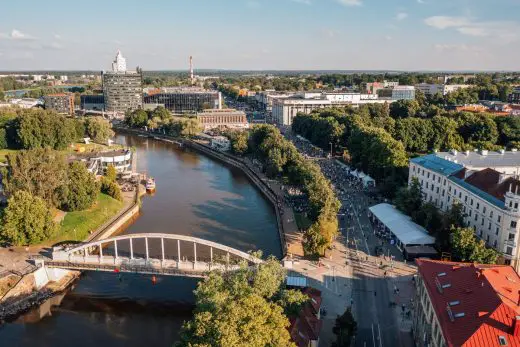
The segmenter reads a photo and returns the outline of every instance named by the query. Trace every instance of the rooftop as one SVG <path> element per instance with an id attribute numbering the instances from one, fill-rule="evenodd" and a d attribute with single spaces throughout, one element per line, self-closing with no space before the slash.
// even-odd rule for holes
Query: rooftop
<path id="1" fill-rule="evenodd" d="M 500 346 L 499 337 L 504 337 L 508 346 L 520 346 L 520 336 L 514 334 L 514 327 L 515 317 L 520 315 L 520 308 L 518 304 L 520 299 L 520 278 L 513 268 L 509 266 L 474 264 L 438 261 L 426 259 L 417 259 L 418 270 L 423 280 L 437 317 L 444 337 L 448 346 L 487 347 Z"/>
<path id="2" fill-rule="evenodd" d="M 443 159 L 443 157 L 439 157 L 439 153 L 436 154 L 431 154 L 424 156 L 411 159 L 410 161 L 414 163 L 422 166 L 428 169 L 447 176 L 451 175 L 463 169 L 463 165 L 450 161 Z"/>
<path id="3" fill-rule="evenodd" d="M 439 152 L 435 155 L 446 160 L 456 161 L 460 164 L 467 167 L 481 168 L 514 167 L 520 167 L 520 152 L 516 151 L 504 151 L 500 152 L 492 151 L 469 151 L 463 152 L 454 151 L 450 152 Z"/>

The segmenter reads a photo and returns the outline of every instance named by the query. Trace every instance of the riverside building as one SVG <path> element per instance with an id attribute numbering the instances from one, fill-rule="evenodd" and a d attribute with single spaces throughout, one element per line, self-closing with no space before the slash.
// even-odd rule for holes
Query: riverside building
<path id="1" fill-rule="evenodd" d="M 173 113 L 192 113 L 199 112 L 205 109 L 222 109 L 222 96 L 220 92 L 216 91 L 207 90 L 200 88 L 162 88 L 160 89 L 148 90 L 148 95 L 144 96 L 144 107 L 153 109 L 161 105 Z"/>
<path id="2" fill-rule="evenodd" d="M 220 129 L 245 129 L 249 128 L 249 124 L 245 112 L 232 109 L 223 109 L 221 110 L 205 110 L 197 114 L 197 118 L 204 130 L 205 131 L 217 128 Z"/>
<path id="3" fill-rule="evenodd" d="M 453 150 L 449 152 L 441 152 L 411 159 L 409 169 L 409 184 L 414 177 L 419 181 L 422 191 L 422 197 L 425 202 L 431 202 L 443 211 L 447 211 L 456 201 L 462 205 L 466 225 L 472 228 L 479 239 L 484 240 L 487 246 L 495 249 L 501 254 L 500 261 L 511 266 L 520 271 L 520 246 L 518 248 L 520 227 L 520 154 L 517 150 L 492 152 L 485 150 L 460 152 Z"/>
<path id="4" fill-rule="evenodd" d="M 112 71 L 108 72 L 102 72 L 102 79 L 105 111 L 123 114 L 127 111 L 132 111 L 142 107 L 143 102 L 142 81 L 142 70 L 138 67 L 133 71 L 126 71 L 126 60 L 118 50 L 115 60 L 112 64 Z"/>
<path id="5" fill-rule="evenodd" d="M 62 93 L 60 94 L 50 94 L 43 97 L 44 101 L 44 105 L 45 109 L 57 111 L 56 112 L 60 114 L 74 115 L 74 95 L 70 93 Z"/>

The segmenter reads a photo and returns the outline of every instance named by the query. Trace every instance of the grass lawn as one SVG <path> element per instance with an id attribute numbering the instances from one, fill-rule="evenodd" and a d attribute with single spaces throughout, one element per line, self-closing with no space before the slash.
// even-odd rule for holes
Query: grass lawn
<path id="1" fill-rule="evenodd" d="M 62 221 L 58 236 L 48 244 L 53 244 L 61 241 L 70 240 L 81 241 L 87 238 L 90 231 L 94 232 L 98 228 L 119 212 L 124 205 L 124 203 L 114 199 L 107 195 L 100 193 L 96 204 L 88 210 L 71 212 L 67 213 L 63 221 Z"/>
<path id="2" fill-rule="evenodd" d="M 11 153 L 14 153 L 18 151 L 19 150 L 7 149 L 0 149 L 0 163 L 6 162 L 7 160 L 6 156 Z"/>
<path id="3" fill-rule="evenodd" d="M 71 154 L 75 154 L 77 151 L 77 149 L 83 147 L 84 149 L 84 153 L 101 152 L 105 151 L 109 151 L 121 149 L 123 148 L 123 146 L 118 144 L 114 144 L 110 147 L 106 145 L 102 144 L 94 143 L 86 144 L 81 142 L 73 143 L 73 147 L 69 147 L 64 151 L 67 153 Z"/>
<path id="4" fill-rule="evenodd" d="M 307 230 L 312 224 L 312 222 L 302 213 L 294 212 L 295 219 L 298 227 L 300 229 Z"/>

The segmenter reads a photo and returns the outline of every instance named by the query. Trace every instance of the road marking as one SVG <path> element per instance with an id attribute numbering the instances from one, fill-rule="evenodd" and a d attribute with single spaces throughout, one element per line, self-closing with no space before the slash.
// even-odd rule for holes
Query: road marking
<path id="1" fill-rule="evenodd" d="M 375 337 L 374 330 L 374 326 L 375 325 L 371 324 L 372 335 L 373 339 L 373 347 L 378 347 L 376 346 Z"/>
<path id="2" fill-rule="evenodd" d="M 380 325 L 378 322 L 377 327 L 378 325 L 379 342 L 379 346 L 382 347 L 381 333 L 380 330 Z"/>

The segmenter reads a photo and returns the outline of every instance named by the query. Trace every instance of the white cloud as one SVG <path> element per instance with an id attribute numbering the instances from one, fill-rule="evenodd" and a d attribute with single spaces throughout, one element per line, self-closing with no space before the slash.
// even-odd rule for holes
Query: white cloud
<path id="1" fill-rule="evenodd" d="M 439 51 L 449 51 L 470 52 L 474 52 L 476 53 L 484 51 L 484 48 L 477 46 L 472 46 L 464 44 L 436 44 L 435 43 L 434 48 Z"/>
<path id="2" fill-rule="evenodd" d="M 360 0 L 335 0 L 340 4 L 346 6 L 360 6 L 362 5 L 362 1 Z"/>
<path id="3" fill-rule="evenodd" d="M 311 5 L 311 1 L 309 0 L 290 0 L 293 2 L 307 5 Z"/>
<path id="4" fill-rule="evenodd" d="M 389 35 L 385 36 L 385 39 L 388 41 L 392 40 L 392 36 L 387 36 Z"/>
<path id="5" fill-rule="evenodd" d="M 399 21 L 406 19 L 408 17 L 408 13 L 402 12 L 401 12 L 396 15 L 395 19 Z"/>
<path id="6" fill-rule="evenodd" d="M 53 35 L 56 40 L 61 40 L 62 38 L 62 36 L 58 34 L 55 34 Z"/>
<path id="7" fill-rule="evenodd" d="M 510 21 L 502 21 L 498 22 L 488 21 L 477 21 L 464 17 L 434 16 L 425 19 L 424 21 L 426 25 L 442 30 L 447 29 L 453 29 L 464 35 L 476 37 L 486 37 L 502 43 L 509 43 L 520 38 L 520 24 Z"/>
<path id="8" fill-rule="evenodd" d="M 34 40 L 35 38 L 30 35 L 24 33 L 16 29 L 11 30 L 10 39 L 15 40 Z"/>
<path id="9" fill-rule="evenodd" d="M 61 44 L 57 42 L 52 42 L 48 44 L 44 44 L 40 47 L 44 49 L 60 50 L 64 48 L 65 47 Z"/>
<path id="10" fill-rule="evenodd" d="M 339 33 L 338 31 L 333 29 L 328 29 L 326 28 L 321 30 L 322 34 L 326 36 L 331 38 L 336 37 Z"/>

